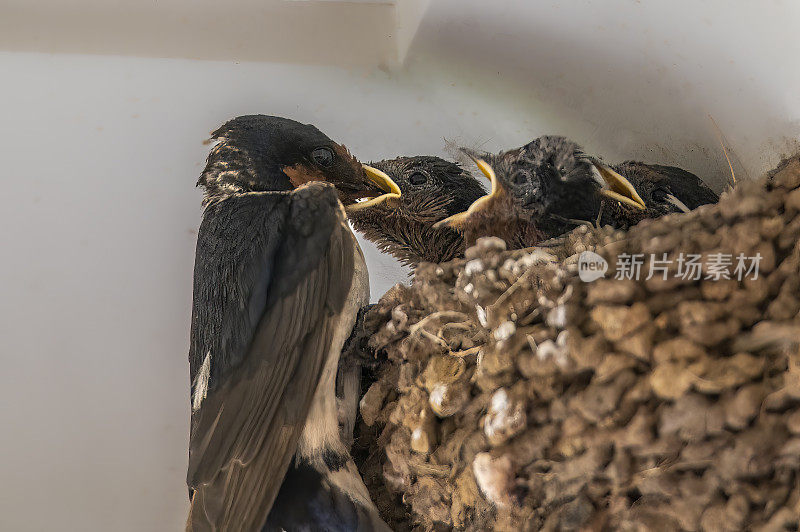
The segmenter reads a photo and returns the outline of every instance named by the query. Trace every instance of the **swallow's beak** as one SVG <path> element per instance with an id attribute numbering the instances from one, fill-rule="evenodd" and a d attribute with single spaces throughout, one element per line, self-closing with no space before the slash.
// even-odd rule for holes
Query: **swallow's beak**
<path id="1" fill-rule="evenodd" d="M 397 201 L 401 196 L 401 191 L 397 184 L 385 173 L 373 167 L 366 165 L 362 165 L 368 180 L 378 187 L 385 194 L 359 202 L 350 205 L 346 207 L 346 212 L 354 212 L 369 208 L 385 202 L 391 204 Z"/>
<path id="2" fill-rule="evenodd" d="M 600 194 L 624 204 L 640 210 L 646 210 L 646 204 L 634 187 L 626 178 L 609 167 L 597 161 L 592 161 L 593 166 L 596 168 L 602 181 L 597 180 L 601 185 Z"/>
<path id="3" fill-rule="evenodd" d="M 455 214 L 436 223 L 433 227 L 437 229 L 444 227 L 449 227 L 458 230 L 463 229 L 464 225 L 473 214 L 487 208 L 490 204 L 500 193 L 500 186 L 493 168 L 486 162 L 467 153 L 475 163 L 483 174 L 490 180 L 491 185 L 491 189 L 490 193 L 478 199 L 471 204 L 467 211 Z"/>

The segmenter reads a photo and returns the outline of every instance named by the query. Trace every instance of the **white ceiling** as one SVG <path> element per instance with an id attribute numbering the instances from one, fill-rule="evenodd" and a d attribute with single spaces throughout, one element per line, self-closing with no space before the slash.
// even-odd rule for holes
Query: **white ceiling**
<path id="1" fill-rule="evenodd" d="M 125 1 L 81 0 L 66 2 L 58 0 L 6 0 L 0 6 L 0 50 L 37 52 L 126 55 L 220 60 L 326 64 L 344 66 L 377 66 L 392 68 L 402 61 L 429 0 L 238 0 L 228 1 L 194 0 Z"/>

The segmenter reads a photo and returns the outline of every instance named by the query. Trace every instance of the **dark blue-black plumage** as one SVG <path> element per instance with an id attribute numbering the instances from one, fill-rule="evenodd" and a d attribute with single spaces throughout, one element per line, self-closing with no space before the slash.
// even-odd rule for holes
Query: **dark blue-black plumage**
<path id="1" fill-rule="evenodd" d="M 284 526 L 289 529 L 326 529 L 341 509 L 343 523 L 350 523 L 350 510 L 340 502 L 346 500 L 378 528 L 382 525 L 338 432 L 335 381 L 339 352 L 352 327 L 359 306 L 367 303 L 368 287 L 363 258 L 347 222 L 342 203 L 382 193 L 367 178 L 361 165 L 343 148 L 312 127 L 277 117 L 249 116 L 235 119 L 215 132 L 219 144 L 213 148 L 199 183 L 205 190 L 203 219 L 198 234 L 189 360 L 190 364 L 192 416 L 187 481 L 192 498 L 187 530 L 259 530 L 266 524 L 285 477 L 289 481 L 312 470 L 316 484 L 302 483 L 308 497 L 319 501 L 317 515 L 305 513 L 302 521 Z M 333 470 L 330 456 L 340 456 L 346 466 Z M 334 505 L 327 514 L 321 506 L 326 500 Z M 325 521 L 318 528 L 314 518 Z M 281 507 L 275 517 L 288 509 Z"/>

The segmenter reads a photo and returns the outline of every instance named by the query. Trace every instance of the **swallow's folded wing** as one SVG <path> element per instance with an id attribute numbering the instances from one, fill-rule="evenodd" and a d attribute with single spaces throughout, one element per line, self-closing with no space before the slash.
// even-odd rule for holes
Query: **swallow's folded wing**
<path id="1" fill-rule="evenodd" d="M 332 186 L 315 183 L 290 193 L 268 193 L 231 197 L 208 207 L 198 239 L 190 361 L 193 409 L 187 482 L 194 496 L 187 530 L 258 531 L 265 521 L 295 451 L 331 343 L 336 315 L 345 302 L 353 276 L 354 241 Z"/>

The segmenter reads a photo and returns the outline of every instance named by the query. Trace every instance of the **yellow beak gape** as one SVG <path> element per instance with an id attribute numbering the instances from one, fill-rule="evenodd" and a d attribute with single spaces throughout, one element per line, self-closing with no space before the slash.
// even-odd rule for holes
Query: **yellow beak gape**
<path id="1" fill-rule="evenodd" d="M 471 214 L 485 207 L 488 202 L 498 194 L 499 190 L 498 181 L 495 173 L 492 167 L 483 160 L 474 157 L 470 156 L 480 170 L 489 180 L 491 184 L 491 190 L 489 194 L 485 195 L 473 202 L 467 210 L 444 219 L 433 225 L 436 230 L 442 227 L 449 227 L 457 229 L 469 218 Z"/>
<path id="2" fill-rule="evenodd" d="M 646 210 L 646 205 L 644 201 L 637 192 L 635 188 L 626 178 L 609 167 L 597 162 L 593 162 L 594 167 L 597 169 L 604 182 L 610 188 L 601 190 L 600 193 L 605 196 L 640 210 Z"/>
<path id="3" fill-rule="evenodd" d="M 369 180 L 375 184 L 386 193 L 377 197 L 358 203 L 349 206 L 345 209 L 350 212 L 359 211 L 374 206 L 389 200 L 396 199 L 401 197 L 401 191 L 397 184 L 385 173 L 373 167 L 361 164 L 363 167 Z"/>

